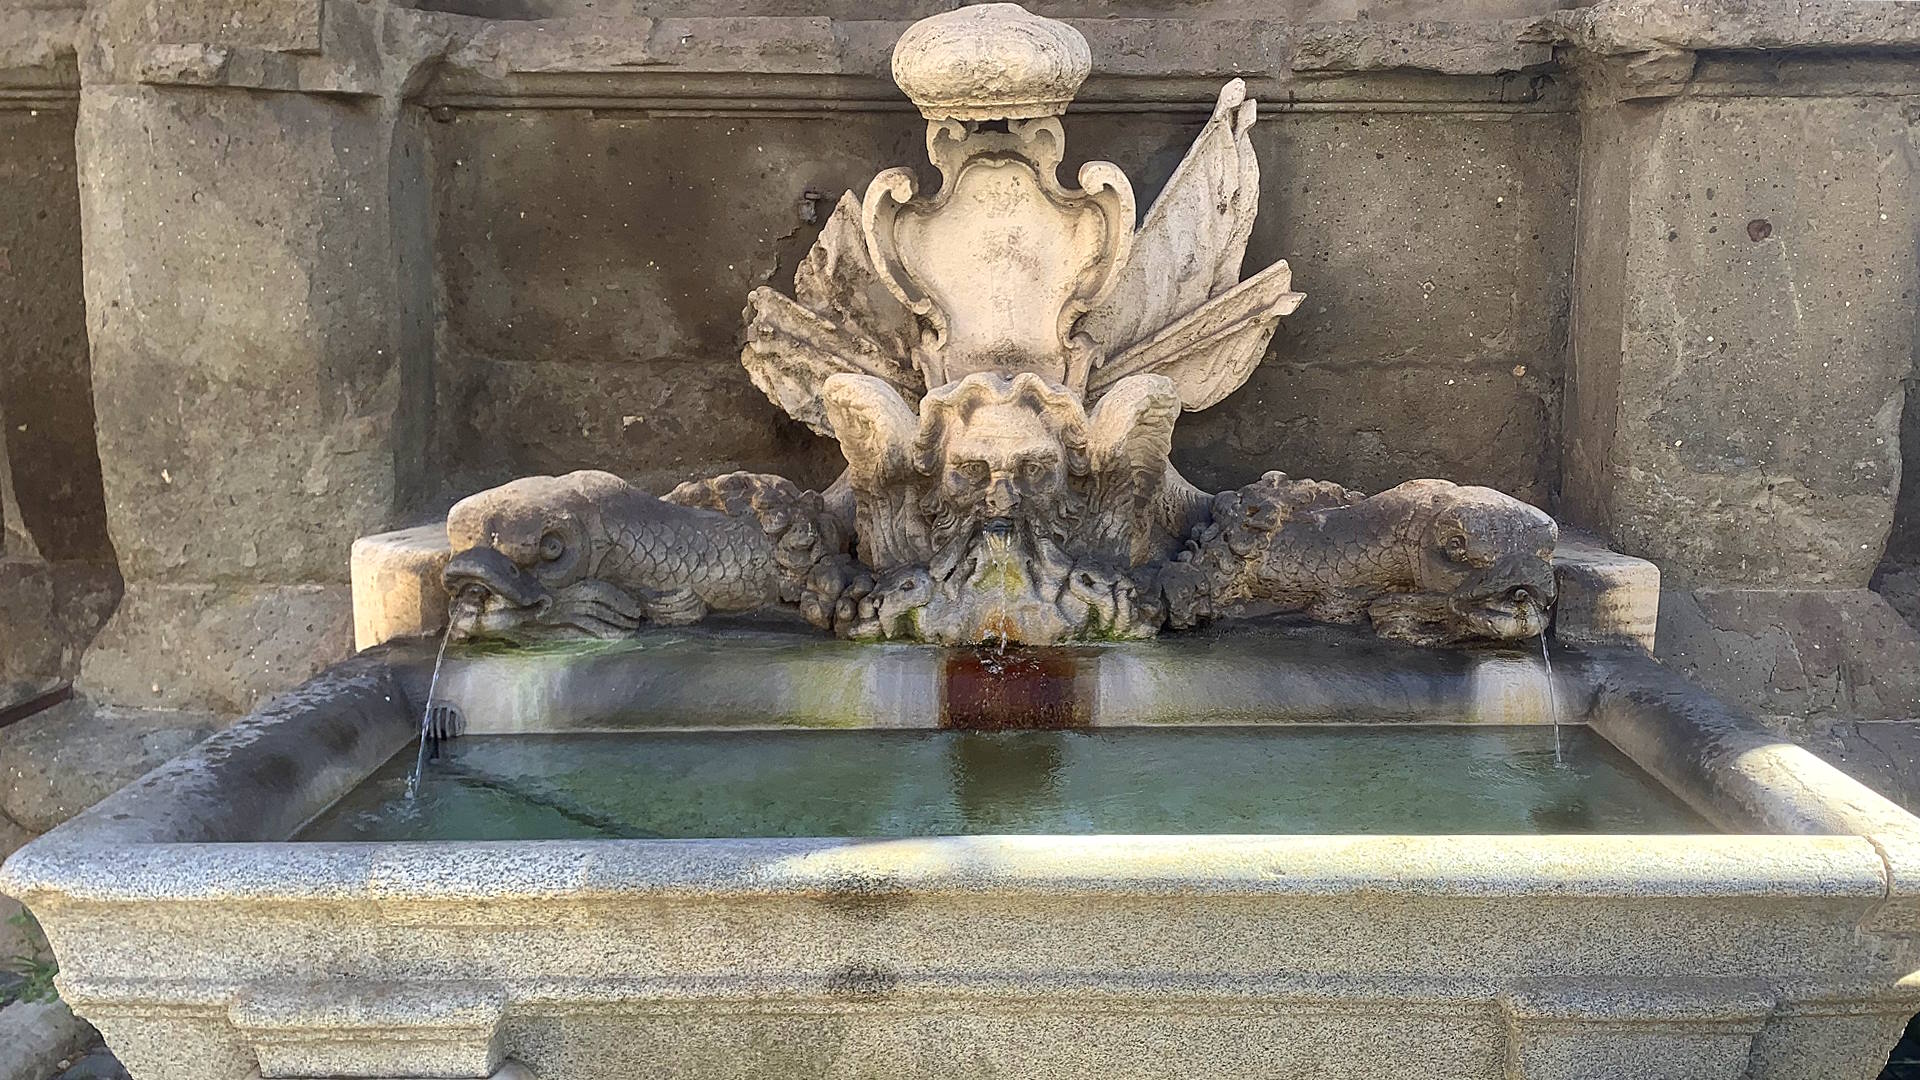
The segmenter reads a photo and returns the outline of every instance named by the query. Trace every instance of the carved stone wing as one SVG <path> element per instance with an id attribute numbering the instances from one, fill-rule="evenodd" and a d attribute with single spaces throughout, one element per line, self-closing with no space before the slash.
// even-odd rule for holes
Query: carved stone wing
<path id="1" fill-rule="evenodd" d="M 919 505 L 925 481 L 914 467 L 912 450 L 920 425 L 916 412 L 889 382 L 870 375 L 841 373 L 825 380 L 822 395 L 824 411 L 849 465 L 847 477 L 855 497 L 855 519 L 861 560 L 879 572 L 910 564 L 925 564 L 933 555 L 925 516 Z"/>
<path id="2" fill-rule="evenodd" d="M 850 190 L 842 194 L 815 244 L 795 273 L 793 296 L 801 305 L 876 343 L 896 367 L 911 368 L 909 357 L 919 339 L 919 321 L 901 304 L 873 267 L 861 225 L 862 205 Z"/>
<path id="3" fill-rule="evenodd" d="M 1148 338 L 1239 282 L 1240 268 L 1258 207 L 1259 172 L 1248 134 L 1256 119 L 1256 103 L 1246 99 L 1245 83 L 1237 78 L 1224 86 L 1210 119 L 1133 236 L 1130 256 L 1109 296 L 1079 326 L 1112 357 Z"/>
<path id="4" fill-rule="evenodd" d="M 910 361 L 919 325 L 874 272 L 859 225 L 860 205 L 846 192 L 795 277 L 795 300 L 763 286 L 748 296 L 746 345 L 741 359 L 754 383 L 788 414 L 823 434 L 831 433 L 819 395 L 826 380 L 836 373 L 858 373 L 880 378 L 910 397 L 917 397 L 926 387 Z"/>
<path id="5" fill-rule="evenodd" d="M 1261 361 L 1281 318 L 1297 309 L 1305 295 L 1290 290 L 1291 275 L 1286 261 L 1280 261 L 1118 356 L 1112 357 L 1090 377 L 1087 394 L 1092 401 L 1125 379 L 1148 371 L 1170 377 L 1177 386 L 1183 407 L 1192 412 L 1210 407 L 1241 386 Z"/>
<path id="6" fill-rule="evenodd" d="M 1153 541 L 1161 512 L 1160 499 L 1168 477 L 1172 435 L 1182 402 L 1173 381 L 1158 374 L 1140 374 L 1114 384 L 1088 418 L 1088 454 L 1092 485 L 1087 511 L 1085 551 L 1124 566 L 1140 565 L 1156 556 Z"/>

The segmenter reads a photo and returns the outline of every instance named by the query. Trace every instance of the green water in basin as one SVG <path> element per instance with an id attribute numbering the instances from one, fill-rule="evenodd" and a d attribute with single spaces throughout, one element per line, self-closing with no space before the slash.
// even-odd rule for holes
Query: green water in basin
<path id="1" fill-rule="evenodd" d="M 1558 762 L 1552 728 L 1440 726 L 1338 727 L 1279 726 L 1071 731 L 754 731 L 467 737 L 444 745 L 415 801 L 404 796 L 414 751 L 405 750 L 309 825 L 298 839 L 316 841 L 777 837 L 889 837 L 988 834 L 1229 834 L 1670 833 L 1714 830 L 1610 745 L 1584 727 L 1562 727 Z"/>

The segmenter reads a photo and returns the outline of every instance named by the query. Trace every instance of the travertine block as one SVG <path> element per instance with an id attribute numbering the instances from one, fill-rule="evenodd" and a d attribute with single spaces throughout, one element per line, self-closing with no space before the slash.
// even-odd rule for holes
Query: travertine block
<path id="1" fill-rule="evenodd" d="M 1574 374 L 1569 392 L 1564 516 L 1662 564 L 1673 588 L 1843 589 L 1865 587 L 1881 558 L 1894 509 L 1901 468 L 1899 422 L 1912 363 L 1917 223 L 1910 120 L 1895 97 L 1694 98 L 1598 116 L 1585 128 L 1581 194 L 1581 258 L 1572 327 Z M 1791 162 L 1753 150 L 1760 144 L 1795 147 Z"/>
<path id="2" fill-rule="evenodd" d="M 1650 653 L 1654 650 L 1660 595 L 1660 570 L 1654 563 L 1610 550 L 1590 536 L 1563 531 L 1554 556 L 1557 595 L 1553 632 L 1557 640 L 1574 645 L 1633 644 Z"/>
<path id="3" fill-rule="evenodd" d="M 351 562 L 355 647 L 362 650 L 392 639 L 438 633 L 446 625 L 447 597 L 441 578 L 450 554 L 444 521 L 428 525 L 362 537 L 352 545 Z"/>

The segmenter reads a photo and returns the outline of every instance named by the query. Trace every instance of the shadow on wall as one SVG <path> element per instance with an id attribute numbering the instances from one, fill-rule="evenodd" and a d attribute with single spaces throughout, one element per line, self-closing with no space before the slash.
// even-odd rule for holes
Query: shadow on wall
<path id="1" fill-rule="evenodd" d="M 0 188 L 9 194 L 0 204 L 0 475 L 0 629 L 0 684 L 73 676 L 80 654 L 116 605 L 122 588 L 108 531 L 95 426 L 81 270 L 81 244 L 72 109 L 0 109 Z"/>
<path id="2" fill-rule="evenodd" d="M 1902 458 L 1902 483 L 1896 503 L 1894 520 L 1884 557 L 1873 577 L 1871 587 L 1885 597 L 1916 629 L 1920 629 L 1920 368 L 1908 380 L 1900 435 Z"/>

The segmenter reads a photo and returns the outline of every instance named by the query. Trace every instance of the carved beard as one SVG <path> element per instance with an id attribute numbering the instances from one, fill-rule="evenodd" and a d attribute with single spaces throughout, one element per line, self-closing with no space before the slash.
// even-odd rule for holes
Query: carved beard
<path id="1" fill-rule="evenodd" d="M 1068 487 L 1054 493 L 1024 497 L 1014 519 L 1023 538 L 1049 540 L 1063 547 L 1074 533 L 1086 507 L 1086 498 Z M 969 545 L 978 535 L 985 518 L 982 508 L 983 496 L 977 493 L 951 499 L 938 485 L 922 498 L 921 509 L 928 516 L 934 551 L 944 553 L 955 540 Z"/>

